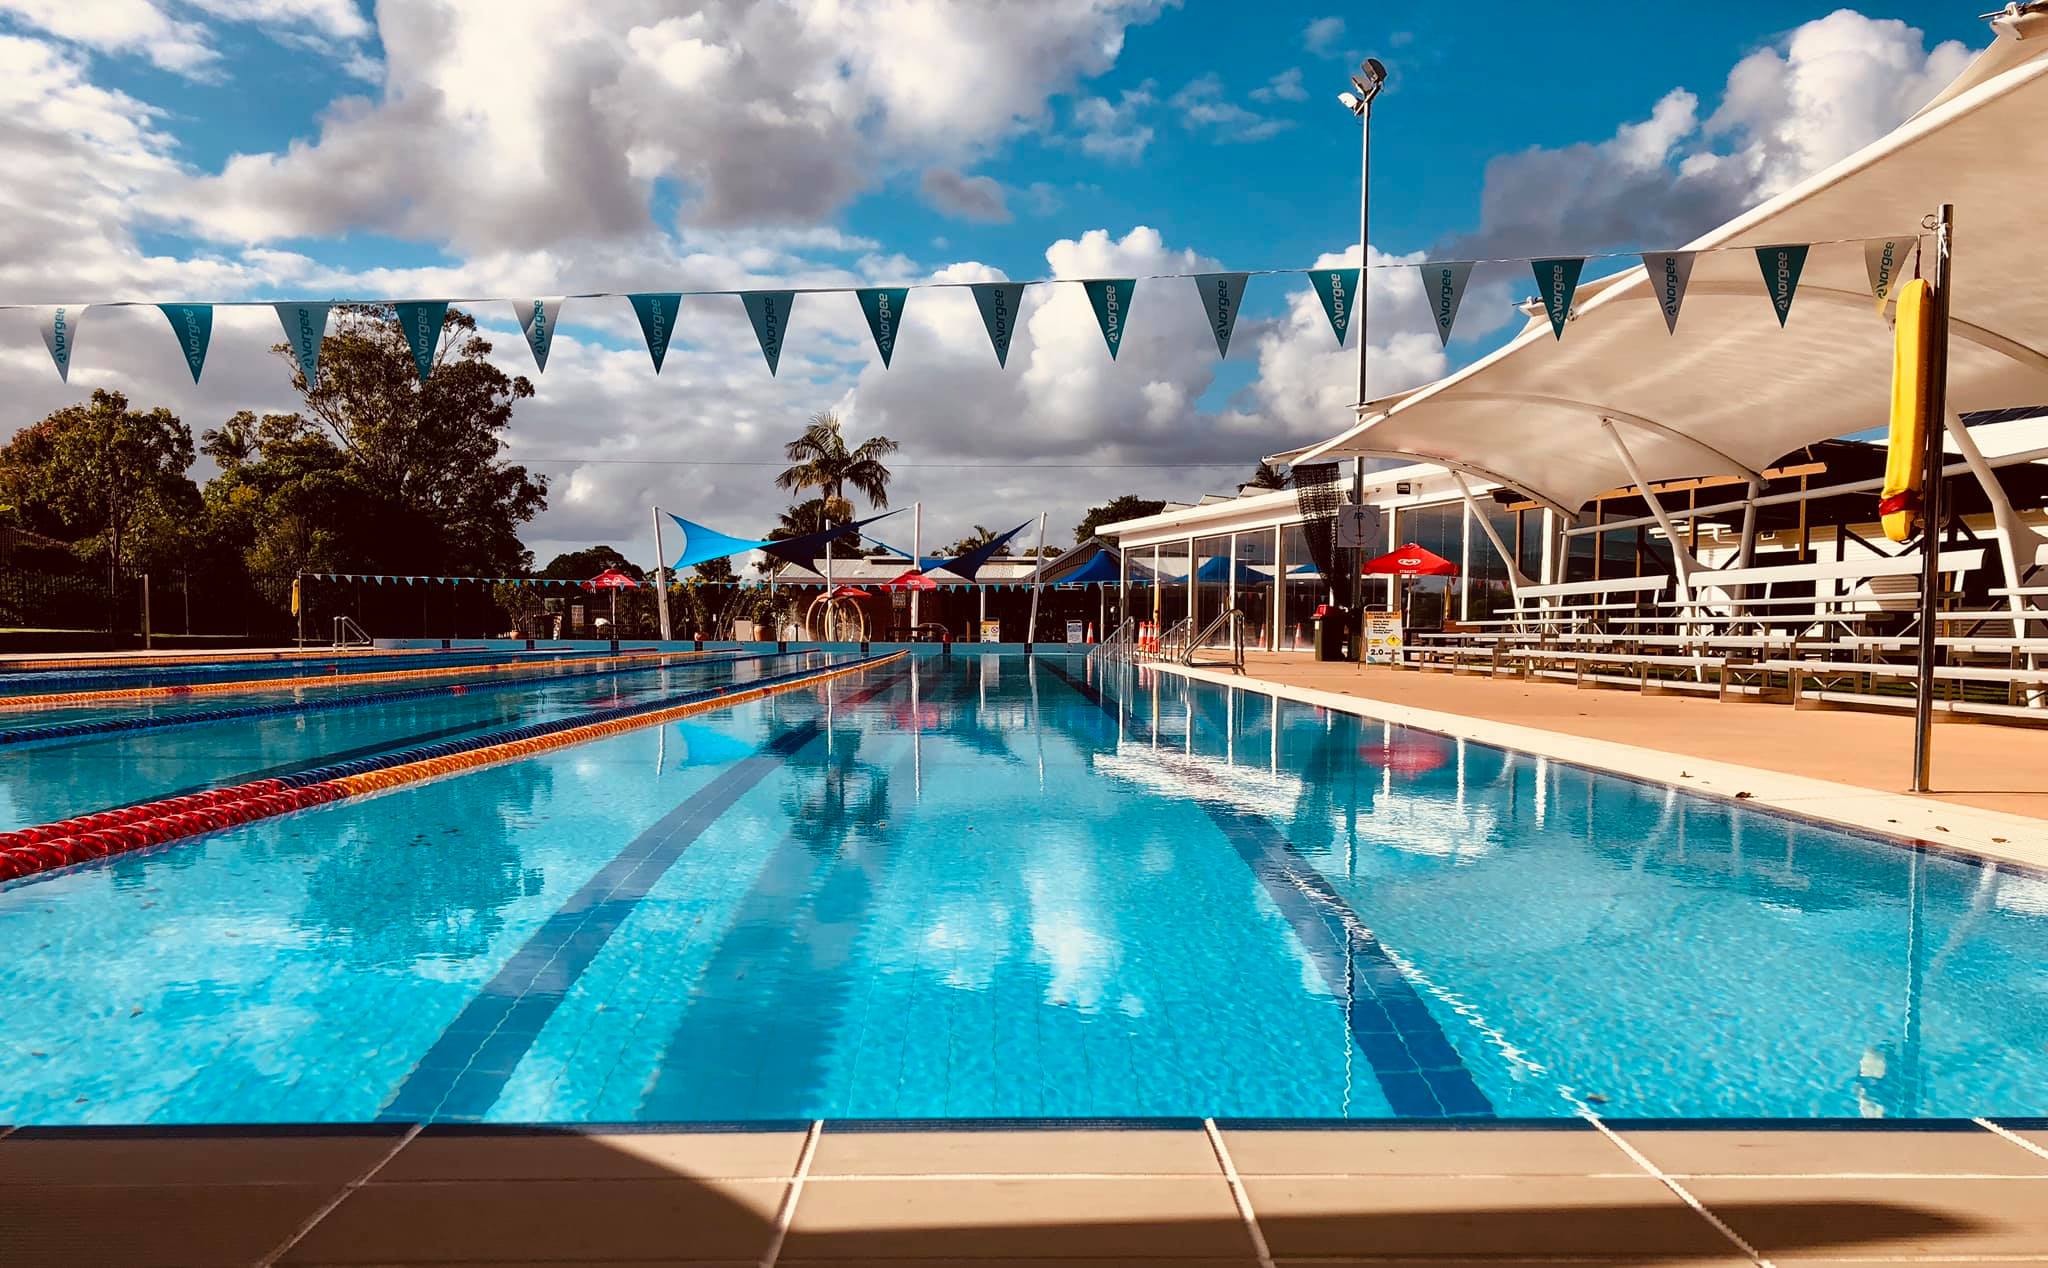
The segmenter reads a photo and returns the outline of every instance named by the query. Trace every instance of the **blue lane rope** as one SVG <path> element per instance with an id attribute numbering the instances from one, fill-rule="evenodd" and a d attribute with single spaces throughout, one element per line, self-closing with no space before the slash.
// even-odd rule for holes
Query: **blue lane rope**
<path id="1" fill-rule="evenodd" d="M 692 656 L 684 661 L 533 675 L 529 677 L 393 689 L 350 696 L 189 711 L 169 715 L 95 720 L 0 730 L 0 746 L 259 717 L 334 710 L 460 693 L 466 694 L 551 684 L 571 679 L 652 672 L 658 670 L 776 658 L 793 653 L 760 653 L 717 657 Z M 332 679 L 312 679 L 325 686 Z"/>

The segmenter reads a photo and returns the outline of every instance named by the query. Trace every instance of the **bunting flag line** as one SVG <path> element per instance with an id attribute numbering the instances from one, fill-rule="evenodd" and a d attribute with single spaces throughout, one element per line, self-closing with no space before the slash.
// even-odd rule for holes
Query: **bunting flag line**
<path id="1" fill-rule="evenodd" d="M 1781 245 L 1756 248 L 1756 254 L 1780 327 L 1785 325 L 1808 251 L 1806 245 Z"/>
<path id="2" fill-rule="evenodd" d="M 972 283 L 971 289 L 1000 365 L 1005 367 L 1023 290 L 1023 283 Z"/>
<path id="3" fill-rule="evenodd" d="M 906 287 L 889 288 L 863 288 L 855 292 L 885 369 L 890 366 L 899 325 L 909 291 Z"/>
<path id="4" fill-rule="evenodd" d="M 910 291 L 929 288 L 970 289 L 999 365 L 1005 368 L 1029 287 L 1080 284 L 1113 360 L 1119 358 L 1138 281 L 1191 279 L 1220 358 L 1226 358 L 1251 276 L 1307 274 L 1340 348 L 1348 338 L 1368 269 L 1418 268 L 1441 345 L 1447 346 L 1473 270 L 1480 264 L 1521 263 L 1532 268 L 1555 339 L 1572 317 L 1575 294 L 1588 260 L 1625 258 L 1616 252 L 1595 256 L 1508 260 L 1450 260 L 1303 269 L 1275 269 L 1083 279 L 1061 278 L 967 283 L 935 281 L 894 286 L 791 288 L 753 291 L 605 292 L 459 301 L 466 304 L 508 303 L 540 371 L 546 369 L 562 306 L 568 299 L 625 298 L 633 309 L 657 374 L 663 369 L 684 298 L 738 294 L 772 375 L 778 372 L 794 301 L 799 294 L 853 292 L 885 368 L 891 365 Z M 393 308 L 423 384 L 431 378 L 452 300 L 337 299 L 291 302 L 246 299 L 226 301 L 227 307 L 269 307 L 277 314 L 302 377 L 316 381 L 321 344 L 335 304 Z M 1862 249 L 1872 298 L 1882 314 L 1901 281 L 1917 271 L 1918 234 L 1766 246 L 1736 245 L 1702 250 L 1754 252 L 1780 326 L 1785 324 L 1811 249 L 1832 246 Z M 77 325 L 88 307 L 157 307 L 169 320 L 196 383 L 209 350 L 215 303 L 156 303 L 145 300 L 113 300 L 96 303 L 53 305 L 0 303 L 0 310 L 32 310 L 60 379 L 68 383 Z M 1673 334 L 1699 250 L 1639 253 L 1669 332 Z"/>
<path id="5" fill-rule="evenodd" d="M 673 331 L 680 300 L 680 293 L 642 293 L 629 295 L 628 299 L 637 317 L 657 374 L 661 370 Z"/>
<path id="6" fill-rule="evenodd" d="M 1340 347 L 1344 344 L 1349 324 L 1360 275 L 1358 267 L 1314 271 L 1310 275 L 1312 283 L 1320 299 Z"/>
<path id="7" fill-rule="evenodd" d="M 209 344 L 213 321 L 213 310 L 210 304 L 175 303 L 156 305 L 164 314 L 178 339 L 195 384 L 199 382 Z"/>
<path id="8" fill-rule="evenodd" d="M 741 298 L 772 376 L 776 374 L 794 296 L 793 290 L 744 292 Z"/>
<path id="9" fill-rule="evenodd" d="M 1248 272 L 1197 274 L 1194 280 L 1205 317 L 1217 345 L 1220 358 L 1227 358 L 1228 347 L 1249 277 Z"/>
<path id="10" fill-rule="evenodd" d="M 437 353 L 441 333 L 449 305 L 447 301 L 427 301 L 399 302 L 394 305 L 399 323 L 414 357 L 419 379 L 422 384 L 428 381 Z"/>
<path id="11" fill-rule="evenodd" d="M 1540 296 L 1549 316 L 1555 338 L 1561 340 L 1563 328 L 1570 314 L 1572 302 L 1585 262 L 1584 257 L 1535 260 L 1532 265 Z"/>
<path id="12" fill-rule="evenodd" d="M 1645 254 L 1642 258 L 1653 292 L 1667 325 L 1667 333 L 1675 334 L 1675 326 L 1696 257 L 1696 252 L 1662 252 Z"/>
<path id="13" fill-rule="evenodd" d="M 530 349 L 534 356 L 538 373 L 545 371 L 549 352 L 563 298 L 558 296 L 549 298 L 521 298 L 513 301 L 515 311 Z"/>
<path id="14" fill-rule="evenodd" d="M 1882 314 L 1903 271 L 1907 259 L 1918 247 L 1918 238 L 1898 239 L 1873 239 L 1865 244 L 1866 267 L 1877 311 Z"/>
<path id="15" fill-rule="evenodd" d="M 43 339 L 60 375 L 61 380 L 68 383 L 68 371 L 74 348 L 76 325 L 86 309 L 81 306 L 46 306 L 41 311 L 40 327 Z"/>
<path id="16" fill-rule="evenodd" d="M 1112 359 L 1117 357 L 1135 287 L 1135 279 L 1096 279 L 1084 281 L 1083 286 L 1095 315 Z"/>
<path id="17" fill-rule="evenodd" d="M 1456 315 L 1473 267 L 1471 261 L 1451 261 L 1447 262 L 1426 262 L 1420 266 L 1425 296 L 1440 336 L 1440 346 L 1447 346 Z"/>
<path id="18" fill-rule="evenodd" d="M 324 336 L 331 303 L 279 303 L 274 306 L 309 391 L 316 384 L 319 353 Z"/>

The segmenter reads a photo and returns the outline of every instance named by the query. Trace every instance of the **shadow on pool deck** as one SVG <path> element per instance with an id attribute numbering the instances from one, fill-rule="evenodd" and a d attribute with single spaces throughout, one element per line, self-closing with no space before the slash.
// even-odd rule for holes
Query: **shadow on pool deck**
<path id="1" fill-rule="evenodd" d="M 1305 1257 L 1322 1262 L 1520 1262 L 1548 1258 L 1654 1264 L 1750 1263 L 1738 1242 L 1605 1137 L 1591 1131 L 1220 1132 L 1238 1165 L 1238 1189 L 1204 1130 L 871 1132 L 828 1128 L 809 1142 L 803 1130 L 676 1132 L 465 1128 L 394 1128 L 24 1129 L 0 1142 L 0 1264 L 762 1263 L 1145 1263 L 1255 1264 L 1254 1225 L 1278 1264 Z M 2048 1158 L 1984 1131 L 1936 1144 L 1937 1159 L 1913 1133 L 1851 1133 L 1840 1140 L 1874 1164 L 1919 1158 L 1933 1173 L 1863 1178 L 1755 1174 L 1770 1158 L 1744 1156 L 1750 1175 L 1686 1178 L 1678 1182 L 1759 1253 L 1835 1259 L 2037 1254 L 2048 1244 Z"/>

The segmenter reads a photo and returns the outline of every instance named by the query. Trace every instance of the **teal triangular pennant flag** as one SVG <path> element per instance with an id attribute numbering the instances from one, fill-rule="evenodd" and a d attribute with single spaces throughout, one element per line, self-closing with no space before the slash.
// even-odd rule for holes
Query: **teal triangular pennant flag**
<path id="1" fill-rule="evenodd" d="M 1809 248 L 1807 245 L 1780 245 L 1756 248 L 1756 253 L 1771 300 L 1781 328 L 1785 325 Z"/>
<path id="2" fill-rule="evenodd" d="M 1563 329 L 1571 310 L 1571 305 L 1584 264 L 1584 258 L 1557 258 L 1532 261 L 1532 265 L 1540 296 L 1553 325 L 1554 338 L 1561 339 Z"/>
<path id="3" fill-rule="evenodd" d="M 1446 346 L 1473 266 L 1471 261 L 1450 261 L 1446 262 L 1426 262 L 1420 266 L 1425 298 L 1431 309 L 1432 317 L 1440 336 L 1440 346 Z"/>
<path id="4" fill-rule="evenodd" d="M 544 372 L 563 299 L 559 297 L 519 298 L 512 301 L 517 316 L 536 362 L 537 372 Z"/>
<path id="5" fill-rule="evenodd" d="M 1135 285 L 1135 279 L 1098 279 L 1085 281 L 1083 285 L 1113 360 L 1116 358 L 1125 329 Z"/>
<path id="6" fill-rule="evenodd" d="M 1248 279 L 1248 273 L 1197 274 L 1194 280 L 1207 322 L 1217 345 L 1220 357 L 1225 357 Z"/>
<path id="7" fill-rule="evenodd" d="M 448 307 L 447 301 L 396 302 L 397 317 L 414 357 L 420 381 L 427 382 L 433 365 Z"/>
<path id="8" fill-rule="evenodd" d="M 628 298 L 638 319 L 657 373 L 661 370 L 673 330 L 678 310 L 680 295 L 676 293 L 629 294 Z"/>
<path id="9" fill-rule="evenodd" d="M 864 288 L 855 292 L 885 368 L 890 364 L 903 310 L 907 300 L 908 288 Z"/>
<path id="10" fill-rule="evenodd" d="M 210 339 L 213 317 L 211 304 L 158 304 L 159 309 L 164 313 L 179 341 L 195 385 L 199 382 Z"/>
<path id="11" fill-rule="evenodd" d="M 1001 366 L 1005 367 L 1024 288 L 1022 283 L 1003 282 L 970 284 L 971 290 Z"/>
<path id="12" fill-rule="evenodd" d="M 1310 276 L 1340 346 L 1344 343 L 1352 313 L 1360 276 L 1359 268 L 1337 268 L 1311 271 Z"/>
<path id="13" fill-rule="evenodd" d="M 316 383 L 318 358 L 331 304 L 326 303 L 279 303 L 274 306 L 309 390 Z"/>
<path id="14" fill-rule="evenodd" d="M 745 291 L 741 297 L 772 375 L 776 373 L 793 302 L 794 291 Z"/>

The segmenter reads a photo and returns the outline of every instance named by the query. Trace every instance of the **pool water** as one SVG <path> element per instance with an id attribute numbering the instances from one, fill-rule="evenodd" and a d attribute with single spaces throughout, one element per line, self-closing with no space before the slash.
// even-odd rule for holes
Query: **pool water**
<path id="1" fill-rule="evenodd" d="M 0 887 L 0 1123 L 168 1123 L 404 1120 L 575 1122 L 1150 1116 L 1412 1119 L 1550 1117 L 1917 1117 L 2048 1114 L 2048 880 L 1498 749 L 1146 671 L 1090 666 L 1077 656 L 923 656 L 678 721 Z M 244 721 L 124 736 L 142 776 L 115 787 L 104 760 L 39 765 L 0 749 L 0 806 L 131 801 L 138 790 L 375 742 L 354 729 L 289 744 Z M 608 704 L 614 687 L 603 679 L 473 697 L 482 713 L 424 717 L 414 703 L 329 714 L 404 735 L 460 724 L 506 725 Z M 638 676 L 636 699 L 701 687 L 738 666 Z"/>

